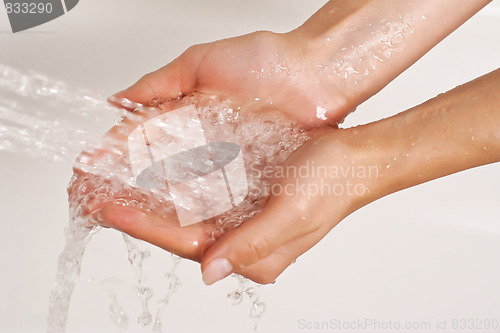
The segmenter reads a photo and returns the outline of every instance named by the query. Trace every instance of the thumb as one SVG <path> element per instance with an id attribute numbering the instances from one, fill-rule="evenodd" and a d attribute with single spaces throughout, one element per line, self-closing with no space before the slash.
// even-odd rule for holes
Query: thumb
<path id="1" fill-rule="evenodd" d="M 297 219 L 297 214 L 294 214 L 293 209 L 285 209 L 290 206 L 283 203 L 279 204 L 271 200 L 263 211 L 250 220 L 236 228 L 223 235 L 207 250 L 202 259 L 201 266 L 204 282 L 209 285 L 224 278 L 232 273 L 241 273 L 245 268 L 254 264 L 266 258 L 283 245 L 290 241 L 313 231 L 311 226 L 302 219 Z"/>
<path id="2" fill-rule="evenodd" d="M 135 103 L 139 103 L 145 105 L 156 105 L 168 100 L 179 98 L 194 91 L 197 79 L 196 75 L 199 64 L 207 49 L 202 45 L 196 45 L 191 47 L 173 61 L 165 66 L 155 71 L 145 75 L 130 87 L 109 97 L 108 101 L 113 104 L 124 106 L 124 99 Z"/>

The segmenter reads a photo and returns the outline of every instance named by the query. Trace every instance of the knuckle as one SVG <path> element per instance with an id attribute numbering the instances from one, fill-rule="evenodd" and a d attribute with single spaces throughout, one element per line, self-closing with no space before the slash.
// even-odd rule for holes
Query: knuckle
<path id="1" fill-rule="evenodd" d="M 151 73 L 148 73 L 142 76 L 138 82 L 138 84 L 146 84 L 151 81 L 151 80 L 153 77 L 153 72 L 149 72 Z"/>
<path id="2" fill-rule="evenodd" d="M 147 82 L 146 80 L 146 89 L 148 90 L 150 97 L 151 95 L 151 101 L 149 102 L 153 102 L 158 99 L 159 94 L 156 87 L 151 81 L 152 80 L 148 80 Z"/>
<path id="3" fill-rule="evenodd" d="M 204 44 L 195 44 L 190 46 L 189 46 L 183 54 L 183 56 L 188 55 L 192 55 L 196 54 L 200 51 Z"/>
<path id="4" fill-rule="evenodd" d="M 154 72 L 143 75 L 136 85 L 140 90 L 140 102 L 147 105 L 152 104 L 159 97 L 159 93 L 154 83 Z"/>
<path id="5" fill-rule="evenodd" d="M 270 241 L 262 235 L 251 239 L 246 243 L 247 254 L 248 253 L 250 254 L 248 258 L 249 264 L 257 262 L 267 257 L 272 251 L 272 247 Z"/>

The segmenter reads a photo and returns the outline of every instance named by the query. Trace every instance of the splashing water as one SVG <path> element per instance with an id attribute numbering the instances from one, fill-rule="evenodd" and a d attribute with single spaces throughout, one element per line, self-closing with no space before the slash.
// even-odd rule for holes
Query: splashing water
<path id="1" fill-rule="evenodd" d="M 24 73 L 13 68 L 0 64 L 0 91 L 2 95 L 0 102 L 0 151 L 6 151 L 49 162 L 58 162 L 72 165 L 76 157 L 86 144 L 93 142 L 104 132 L 105 126 L 113 125 L 113 120 L 120 116 L 124 112 L 119 109 L 110 105 L 102 95 L 92 90 L 72 87 L 64 82 L 53 80 L 41 74 L 32 72 Z"/>
<path id="2" fill-rule="evenodd" d="M 204 243 L 209 243 L 248 220 L 262 209 L 268 197 L 271 179 L 266 178 L 262 171 L 266 167 L 282 164 L 288 156 L 310 138 L 309 133 L 296 127 L 294 123 L 283 118 L 280 114 L 268 112 L 264 114 L 245 113 L 243 108 L 234 105 L 232 101 L 213 96 L 194 94 L 172 103 L 154 108 L 141 107 L 128 115 L 103 137 L 97 146 L 88 149 L 77 159 L 75 174 L 69 186 L 70 211 L 76 223 L 90 227 L 99 225 L 98 214 L 103 207 L 111 204 L 134 207 L 160 217 L 168 234 L 175 235 L 175 242 L 196 248 L 203 248 Z M 245 165 L 248 187 L 248 194 L 242 203 L 230 210 L 214 218 L 199 223 L 197 227 L 203 229 L 204 239 L 192 238 L 190 233 L 183 233 L 177 219 L 172 199 L 166 189 L 147 190 L 135 186 L 128 153 L 128 137 L 137 126 L 170 110 L 195 105 L 207 142 L 231 142 L 240 146 Z M 130 260 L 136 271 L 139 294 L 147 294 L 141 299 L 143 311 L 138 320 L 140 326 L 149 326 L 153 320 L 148 304 L 152 291 L 143 285 L 140 273 L 142 262 L 148 255 L 140 250 L 126 237 Z M 256 322 L 254 329 L 258 330 L 259 326 L 257 322 L 265 310 L 265 304 L 258 300 L 257 286 L 247 281 L 248 287 L 244 290 L 253 299 L 249 314 Z M 155 332 L 161 332 L 160 310 L 156 316 L 153 327 Z M 204 186 L 192 190 L 192 196 L 203 198 Z M 177 278 L 169 273 L 170 285 L 178 285 Z"/>
<path id="3" fill-rule="evenodd" d="M 89 143 L 97 141 L 106 127 L 99 129 L 99 126 L 109 126 L 124 112 L 110 105 L 98 92 L 87 89 L 73 87 L 61 81 L 54 80 L 36 72 L 23 72 L 11 67 L 0 64 L 0 145 L 0 150 L 51 163 L 62 163 L 70 167 L 81 150 Z M 99 229 L 70 222 L 65 231 L 66 245 L 59 259 L 54 288 L 54 292 L 50 295 L 48 332 L 63 332 L 70 303 L 70 296 L 79 278 L 82 257 L 88 242 Z"/>
<path id="4" fill-rule="evenodd" d="M 310 138 L 309 133 L 299 128 L 292 122 L 276 112 L 257 113 L 248 111 L 229 100 L 201 94 L 197 94 L 153 108 L 140 107 L 134 112 L 125 112 L 108 104 L 100 93 L 85 89 L 74 88 L 63 82 L 55 81 L 37 73 L 24 73 L 0 64 L 0 91 L 5 97 L 0 100 L 0 149 L 51 162 L 72 163 L 77 155 L 83 150 L 76 160 L 75 173 L 68 187 L 70 219 L 65 232 L 66 246 L 60 256 L 54 288 L 50 298 L 48 325 L 48 332 L 64 332 L 72 293 L 79 277 L 82 258 L 86 247 L 93 235 L 101 229 L 96 216 L 105 205 L 114 204 L 135 207 L 162 217 L 170 227 L 179 228 L 172 199 L 167 191 L 146 189 L 135 187 L 128 154 L 127 141 L 128 134 L 139 124 L 170 110 L 189 105 L 195 105 L 207 142 L 233 142 L 241 148 L 247 176 L 248 194 L 242 203 L 223 214 L 198 224 L 206 233 L 206 241 L 211 241 L 248 220 L 262 209 L 268 197 L 270 181 L 262 171 L 267 166 L 279 165 L 295 150 Z M 130 262 L 136 274 L 136 287 L 138 298 L 142 305 L 142 313 L 137 315 L 137 320 L 130 320 L 118 303 L 115 290 L 116 280 L 104 280 L 103 285 L 110 299 L 110 318 L 118 327 L 125 328 L 135 322 L 142 327 L 151 326 L 152 332 L 163 333 L 161 316 L 171 297 L 182 284 L 175 272 L 180 261 L 180 257 L 173 256 L 173 267 L 165 276 L 169 286 L 167 293 L 158 303 L 156 311 L 152 311 L 150 301 L 154 291 L 145 284 L 142 277 L 142 263 L 148 256 L 147 250 L 142 250 L 137 240 L 124 235 Z M 259 329 L 258 320 L 265 311 L 265 304 L 259 300 L 259 287 L 238 276 L 240 286 L 227 296 L 230 303 L 241 303 L 244 294 L 251 300 L 250 316 L 255 319 L 255 331 Z M 114 123 L 114 128 L 101 138 L 102 131 Z M 194 194 L 202 196 L 201 188 Z M 193 246 L 203 246 L 194 241 Z M 191 238 L 180 241 L 192 242 Z M 123 116 L 122 122 L 115 121 Z M 96 129 L 97 124 L 103 128 Z"/>
<path id="5" fill-rule="evenodd" d="M 250 281 L 234 273 L 233 276 L 238 282 L 238 287 L 232 292 L 228 293 L 227 297 L 228 303 L 232 305 L 236 305 L 241 304 L 246 294 L 251 303 L 249 311 L 249 315 L 254 321 L 254 326 L 253 328 L 254 332 L 260 331 L 259 320 L 265 311 L 266 307 L 265 303 L 260 301 L 260 286 L 256 285 L 252 285 Z"/>

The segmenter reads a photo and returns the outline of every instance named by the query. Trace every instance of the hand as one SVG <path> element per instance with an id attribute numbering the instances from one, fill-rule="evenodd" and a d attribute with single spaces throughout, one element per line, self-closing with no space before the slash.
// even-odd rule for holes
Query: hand
<path id="1" fill-rule="evenodd" d="M 196 260 L 201 260 L 204 281 L 210 284 L 234 272 L 260 283 L 270 283 L 300 255 L 313 246 L 347 215 L 372 201 L 391 193 L 446 175 L 480 165 L 500 161 L 500 142 L 498 138 L 498 126 L 500 114 L 492 105 L 500 105 L 498 92 L 500 70 L 495 71 L 412 109 L 381 121 L 351 129 L 341 130 L 324 129 L 316 131 L 315 136 L 289 157 L 281 170 L 275 169 L 275 180 L 268 203 L 258 215 L 209 244 L 199 228 L 195 233 L 202 244 L 210 246 L 192 248 Z M 192 235 L 189 230 L 173 230 L 177 234 L 167 235 L 170 230 L 168 220 L 149 214 L 114 207 L 103 216 L 104 222 L 135 237 L 143 239 L 163 248 L 177 250 L 182 248 L 183 237 L 177 239 L 174 235 Z M 414 138 L 420 138 L 417 145 Z"/>
<path id="2" fill-rule="evenodd" d="M 346 96 L 342 94 L 343 84 L 340 77 L 330 75 L 318 66 L 318 59 L 309 55 L 305 42 L 298 33 L 278 34 L 270 32 L 256 32 L 247 35 L 193 46 L 172 62 L 160 69 L 143 77 L 131 87 L 111 97 L 110 101 L 117 104 L 124 98 L 136 103 L 155 105 L 190 94 L 195 91 L 229 97 L 239 102 L 249 109 L 248 103 L 255 104 L 252 109 L 265 110 L 266 106 L 281 110 L 286 115 L 307 127 L 315 127 L 325 124 L 336 125 L 355 107 Z"/>
<path id="3" fill-rule="evenodd" d="M 346 216 L 365 205 L 386 195 L 424 182 L 474 167 L 500 161 L 500 145 L 498 125 L 500 121 L 500 101 L 500 68 L 480 78 L 454 89 L 410 110 L 377 122 L 345 130 L 324 130 L 289 157 L 284 166 L 285 174 L 276 172 L 278 193 L 273 194 L 261 214 L 220 238 L 203 254 L 202 267 L 205 281 L 211 283 L 220 279 L 231 272 L 236 272 L 261 283 L 270 283 L 299 256 L 315 244 Z"/>
<path id="4" fill-rule="evenodd" d="M 138 103 L 157 106 L 195 91 L 217 94 L 237 98 L 249 108 L 247 101 L 257 101 L 254 110 L 265 110 L 266 103 L 308 127 L 338 123 L 357 105 L 378 91 L 440 40 L 488 2 L 484 0 L 473 2 L 465 1 L 460 15 L 449 16 L 448 6 L 436 6 L 434 1 L 425 1 L 423 8 L 416 4 L 397 6 L 391 1 L 386 2 L 387 7 L 380 6 L 379 1 L 360 1 L 343 3 L 331 1 L 299 29 L 287 34 L 260 32 L 240 37 L 192 47 L 172 63 L 138 81 L 135 85 L 111 98 L 116 103 L 125 98 Z M 442 142 L 454 142 L 456 136 L 463 135 L 461 123 L 472 124 L 466 115 L 477 114 L 462 108 L 479 109 L 484 105 L 471 103 L 470 94 L 462 94 L 460 99 L 461 112 L 434 114 L 432 108 L 438 101 L 417 108 L 435 117 L 424 117 L 415 111 L 362 128 L 320 135 L 290 157 L 286 165 L 296 167 L 307 166 L 307 161 L 317 161 L 317 165 L 360 166 L 377 166 L 378 171 L 390 166 L 389 172 L 374 182 L 370 178 L 359 183 L 363 195 L 304 195 L 293 177 L 277 177 L 275 184 L 289 189 L 293 195 L 284 193 L 272 195 L 264 210 L 251 220 L 214 241 L 211 223 L 202 223 L 181 229 L 168 214 L 157 214 L 136 208 L 108 205 L 101 210 L 100 220 L 111 226 L 185 257 L 201 261 L 205 281 L 211 283 L 232 272 L 240 273 L 258 282 L 271 282 L 299 255 L 315 244 L 335 225 L 352 211 L 381 196 L 422 182 L 470 167 L 498 160 L 498 141 L 490 141 L 493 134 L 474 141 L 474 147 L 459 143 L 453 151 Z M 402 34 L 395 28 L 394 41 L 406 41 L 388 52 L 386 38 L 377 37 L 387 29 L 386 20 L 397 22 L 408 15 L 416 17 Z M 346 190 L 360 180 L 348 173 L 334 181 Z M 496 115 L 492 113 L 477 125 L 488 133 L 494 133 L 483 122 L 488 118 L 490 127 Z M 300 182 L 318 187 L 322 179 L 315 177 L 307 177 Z M 425 142 L 417 147 L 407 139 L 410 131 Z M 76 181 L 70 189 L 70 195 L 88 189 Z M 488 154 L 472 150 L 479 142 Z M 452 132 L 448 124 L 453 121 L 456 127 Z M 352 133 L 363 132 L 362 140 Z M 429 19 L 421 13 L 433 13 Z M 357 55 L 372 58 L 358 60 Z M 432 160 L 421 158 L 431 154 Z M 432 118 L 431 126 L 424 121 Z M 446 96 L 460 95 L 458 91 Z M 83 208 L 87 202 L 78 202 Z M 372 142 L 368 146 L 359 142 Z M 466 158 L 461 153 L 467 151 Z"/>
<path id="5" fill-rule="evenodd" d="M 201 267 L 205 283 L 210 284 L 224 277 L 230 273 L 235 272 L 262 284 L 273 283 L 280 274 L 302 254 L 311 248 L 342 220 L 353 211 L 371 201 L 375 197 L 378 173 L 378 166 L 372 166 L 368 164 L 370 154 L 359 146 L 350 144 L 356 141 L 350 130 L 323 130 L 317 132 L 314 138 L 291 155 L 284 165 L 276 167 L 274 171 L 274 180 L 269 201 L 261 213 L 249 221 L 222 236 L 204 253 Z"/>
<path id="6" fill-rule="evenodd" d="M 129 155 L 128 139 L 131 132 L 147 120 L 172 109 L 176 109 L 185 105 L 184 101 L 174 101 L 163 105 L 158 109 L 151 108 L 145 112 L 138 112 L 130 113 L 103 136 L 97 146 L 89 147 L 78 156 L 74 168 L 74 175 L 68 188 L 70 214 L 75 221 L 87 227 L 99 224 L 105 227 L 115 226 L 111 223 L 105 223 L 110 215 L 115 219 L 119 219 L 121 225 L 140 220 L 142 215 L 151 214 L 159 215 L 158 219 L 151 218 L 149 228 L 142 236 L 141 224 L 134 226 L 132 236 L 148 240 L 154 243 L 160 243 L 153 237 L 158 237 L 166 250 L 173 252 L 183 257 L 201 261 L 201 251 L 209 245 L 209 241 L 216 229 L 214 224 L 208 221 L 181 228 L 168 192 L 154 192 L 136 186 L 132 174 Z M 160 232 L 154 232 L 156 226 Z"/>
<path id="7" fill-rule="evenodd" d="M 193 46 L 168 65 L 141 78 L 136 84 L 110 98 L 110 102 L 123 105 L 124 99 L 147 105 L 155 105 L 190 94 L 194 91 L 239 99 L 241 105 L 255 104 L 253 110 L 264 111 L 268 106 L 278 110 L 307 127 L 312 128 L 327 124 L 335 126 L 360 104 L 375 94 L 422 56 L 441 40 L 492 0 L 460 0 L 459 7 L 456 0 L 406 2 L 389 0 L 342 0 L 330 1 L 301 26 L 291 32 L 280 34 L 262 31 L 234 38 Z M 455 15 L 449 15 L 451 9 Z"/>
<path id="8" fill-rule="evenodd" d="M 201 262 L 204 281 L 210 284 L 234 272 L 260 283 L 270 283 L 300 255 L 312 247 L 348 214 L 368 200 L 372 184 L 376 178 L 377 169 L 370 169 L 363 163 L 367 156 L 350 144 L 349 130 L 317 130 L 314 138 L 292 154 L 283 166 L 279 166 L 272 170 L 274 178 L 269 201 L 261 212 L 247 222 L 215 239 L 210 234 L 212 224 L 201 223 L 181 228 L 175 219 L 161 217 L 155 214 L 149 214 L 138 209 L 113 205 L 103 208 L 100 218 L 104 224 L 185 257 Z M 295 169 L 301 175 L 293 175 Z M 327 170 L 327 174 L 321 174 Z"/>

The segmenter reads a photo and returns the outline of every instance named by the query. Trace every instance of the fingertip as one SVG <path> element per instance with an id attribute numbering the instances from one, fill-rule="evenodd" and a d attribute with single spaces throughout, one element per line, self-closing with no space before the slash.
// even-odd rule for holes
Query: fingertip
<path id="1" fill-rule="evenodd" d="M 124 97 L 127 90 L 128 89 L 124 89 L 108 97 L 108 101 L 113 101 Z"/>
<path id="2" fill-rule="evenodd" d="M 296 223 L 291 222 L 295 217 L 291 216 L 291 212 L 279 209 L 273 205 L 269 205 L 261 212 L 248 221 L 221 236 L 203 255 L 202 270 L 214 259 L 223 257 L 228 259 L 233 265 L 237 273 L 252 265 L 265 260 L 283 245 L 310 232 L 310 228 L 304 227 L 297 228 Z"/>
<path id="3" fill-rule="evenodd" d="M 223 279 L 228 276 L 233 272 L 233 266 L 229 260 L 224 257 L 219 257 L 221 258 L 216 258 L 210 261 L 202 271 L 202 277 L 203 281 L 206 285 L 210 285 L 218 281 Z"/>
<path id="4" fill-rule="evenodd" d="M 107 98 L 107 102 L 112 104 L 115 105 L 120 104 L 119 102 L 123 97 L 122 98 L 123 91 L 121 91 L 117 93 L 109 96 Z"/>
<path id="5" fill-rule="evenodd" d="M 127 90 L 124 90 L 120 92 L 110 96 L 107 99 L 108 103 L 109 103 L 117 107 L 127 109 L 125 110 L 133 111 L 138 108 L 139 108 L 141 104 L 136 102 L 133 102 L 128 96 Z"/>
<path id="6" fill-rule="evenodd" d="M 120 101 L 125 99 L 134 103 L 138 103 L 149 106 L 156 106 L 168 100 L 174 100 L 186 95 L 194 91 L 196 83 L 196 64 L 193 64 L 191 58 L 181 54 L 180 57 L 163 67 L 157 70 L 147 74 L 142 77 L 135 83 L 126 89 L 119 92 L 109 97 L 108 100 L 110 103 L 123 105 Z"/>

